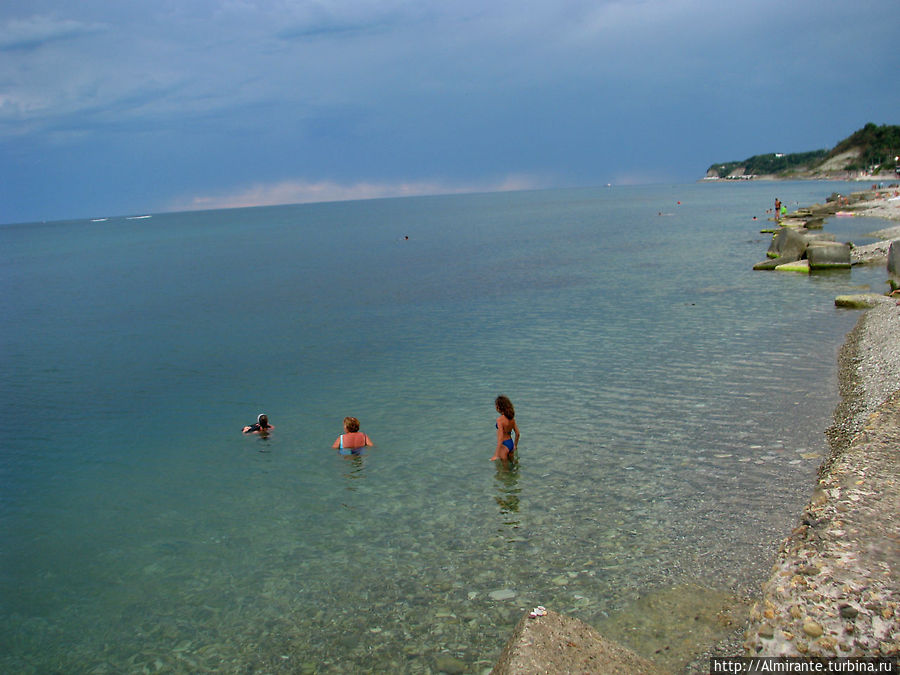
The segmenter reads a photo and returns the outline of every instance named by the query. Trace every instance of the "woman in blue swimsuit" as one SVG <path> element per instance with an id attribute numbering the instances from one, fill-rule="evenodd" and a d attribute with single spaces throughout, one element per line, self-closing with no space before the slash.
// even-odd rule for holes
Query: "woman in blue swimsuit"
<path id="1" fill-rule="evenodd" d="M 338 450 L 340 455 L 357 455 L 361 453 L 364 447 L 375 445 L 368 435 L 360 431 L 360 423 L 358 419 L 353 417 L 346 417 L 343 424 L 345 433 L 340 435 L 334 442 L 332 447 Z"/>
<path id="2" fill-rule="evenodd" d="M 500 415 L 497 419 L 495 426 L 497 430 L 497 447 L 490 461 L 500 460 L 513 460 L 521 436 L 515 418 L 515 410 L 509 398 L 501 395 L 495 399 L 495 408 Z M 511 437 L 514 432 L 515 438 Z"/>

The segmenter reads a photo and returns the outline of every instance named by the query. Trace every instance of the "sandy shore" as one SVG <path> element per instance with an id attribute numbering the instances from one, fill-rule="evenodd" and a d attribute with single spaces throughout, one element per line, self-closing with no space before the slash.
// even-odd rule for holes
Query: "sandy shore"
<path id="1" fill-rule="evenodd" d="M 763 585 L 762 596 L 752 610 L 743 645 L 747 655 L 778 656 L 900 656 L 900 306 L 894 298 L 876 297 L 877 305 L 863 314 L 842 348 L 839 367 L 842 401 L 835 413 L 834 425 L 828 430 L 831 454 L 820 469 L 818 485 L 797 526 L 781 547 L 769 579 Z M 857 214 L 900 220 L 900 200 L 892 189 L 850 207 Z M 886 240 L 900 238 L 900 225 L 879 231 L 876 235 Z"/>

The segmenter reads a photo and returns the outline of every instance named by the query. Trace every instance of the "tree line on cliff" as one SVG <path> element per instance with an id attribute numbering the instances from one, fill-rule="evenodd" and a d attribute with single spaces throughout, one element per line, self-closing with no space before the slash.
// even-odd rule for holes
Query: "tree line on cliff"
<path id="1" fill-rule="evenodd" d="M 823 149 L 801 153 L 770 153 L 753 156 L 742 161 L 716 163 L 710 166 L 707 172 L 708 177 L 724 178 L 737 175 L 748 176 L 768 175 L 783 178 L 799 178 L 819 176 L 826 171 L 826 166 L 830 160 L 846 155 L 839 165 L 830 167 L 826 172 L 866 172 L 895 178 L 898 165 L 897 158 L 900 154 L 900 126 L 868 124 L 840 142 L 831 150 Z"/>

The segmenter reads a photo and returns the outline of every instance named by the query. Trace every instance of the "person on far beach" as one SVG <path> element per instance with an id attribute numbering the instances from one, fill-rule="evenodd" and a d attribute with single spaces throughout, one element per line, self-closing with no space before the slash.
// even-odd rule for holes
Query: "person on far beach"
<path id="1" fill-rule="evenodd" d="M 272 428 L 275 426 L 270 425 L 266 413 L 258 415 L 257 423 L 243 427 L 243 433 L 255 433 L 265 437 Z"/>
<path id="2" fill-rule="evenodd" d="M 516 423 L 514 406 L 508 397 L 501 395 L 495 399 L 495 408 L 500 415 L 497 419 L 495 425 L 497 432 L 497 444 L 494 455 L 489 459 L 494 460 L 514 460 L 520 436 L 520 432 Z M 513 432 L 516 437 L 513 439 Z"/>
<path id="3" fill-rule="evenodd" d="M 358 455 L 364 447 L 375 445 L 367 434 L 360 431 L 360 423 L 358 419 L 354 417 L 345 417 L 343 423 L 344 433 L 339 436 L 334 442 L 332 447 L 338 450 L 340 455 Z"/>

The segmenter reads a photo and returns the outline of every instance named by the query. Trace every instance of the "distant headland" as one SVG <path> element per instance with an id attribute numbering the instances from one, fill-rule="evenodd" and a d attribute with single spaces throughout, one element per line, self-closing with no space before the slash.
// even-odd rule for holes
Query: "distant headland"
<path id="1" fill-rule="evenodd" d="M 831 150 L 824 149 L 801 153 L 771 153 L 753 156 L 745 160 L 715 163 L 708 168 L 704 180 L 854 180 L 896 181 L 900 172 L 900 126 L 870 123 L 839 143 Z"/>

